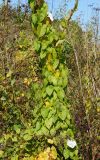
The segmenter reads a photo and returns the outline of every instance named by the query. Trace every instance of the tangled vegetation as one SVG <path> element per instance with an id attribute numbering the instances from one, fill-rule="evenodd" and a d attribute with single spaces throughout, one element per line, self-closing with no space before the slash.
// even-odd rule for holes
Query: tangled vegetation
<path id="1" fill-rule="evenodd" d="M 99 75 L 98 71 L 99 61 L 99 53 L 100 53 L 98 45 L 93 40 L 93 31 L 83 32 L 77 22 L 67 22 L 66 19 L 56 20 L 52 23 L 47 14 L 48 9 L 47 4 L 42 1 L 37 1 L 29 0 L 29 4 L 32 11 L 31 17 L 30 12 L 26 6 L 24 11 L 13 9 L 9 6 L 3 6 L 0 10 L 0 47 L 1 45 L 0 54 L 0 120 L 0 160 L 51 160 L 56 159 L 60 160 L 67 159 L 78 160 L 76 159 L 91 160 L 97 160 L 100 158 L 99 151 L 99 143 L 100 139 L 99 130 L 99 117 L 100 113 L 99 106 Z"/>

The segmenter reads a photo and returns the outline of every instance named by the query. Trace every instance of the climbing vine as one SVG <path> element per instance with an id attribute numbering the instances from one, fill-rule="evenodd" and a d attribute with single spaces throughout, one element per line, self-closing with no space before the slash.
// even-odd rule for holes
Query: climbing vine
<path id="1" fill-rule="evenodd" d="M 33 111 L 33 123 L 32 121 L 33 129 L 33 133 L 38 145 L 37 150 L 37 152 L 41 154 L 42 151 L 42 153 L 42 158 L 44 156 L 43 152 L 46 148 L 51 147 L 53 147 L 55 151 L 53 152 L 57 154 L 51 159 L 68 159 L 77 160 L 78 158 L 78 154 L 77 145 L 74 139 L 74 128 L 72 124 L 71 117 L 69 109 L 69 104 L 65 94 L 68 80 L 68 68 L 66 67 L 66 63 L 64 51 L 64 44 L 68 45 L 68 43 L 64 41 L 64 36 L 66 36 L 62 33 L 58 33 L 51 23 L 50 19 L 48 18 L 47 11 L 48 11 L 47 4 L 43 1 L 44 0 L 40 1 L 29 0 L 29 2 L 32 12 L 32 27 L 34 34 L 35 38 L 34 43 L 34 49 L 35 51 L 38 55 L 40 64 L 40 68 L 42 80 L 40 83 L 34 83 L 31 88 L 35 103 L 35 105 Z M 39 154 L 38 157 L 40 156 L 41 157 Z"/>
<path id="2" fill-rule="evenodd" d="M 25 5 L 21 5 L 17 8 L 13 8 L 10 3 L 6 5 L 1 5 L 0 10 L 0 36 L 1 34 L 0 42 L 1 46 L 0 51 L 0 160 L 64 160 L 91 159 L 89 160 L 99 159 L 99 143 L 100 139 L 99 132 L 99 119 L 100 115 L 99 102 L 100 101 L 98 88 L 99 86 L 99 74 L 97 69 L 99 65 L 98 33 L 96 37 L 93 31 L 97 24 L 93 24 L 92 18 L 90 22 L 93 28 L 89 28 L 84 32 L 78 22 L 71 20 L 74 13 L 77 9 L 78 5 L 78 0 L 75 0 L 75 6 L 69 11 L 67 15 L 59 20 L 54 20 L 52 14 L 48 12 L 47 4 L 42 0 L 30 0 L 29 2 L 31 9 L 30 9 Z M 32 22 L 32 26 L 31 28 L 30 22 Z M 75 125 L 73 122 L 74 119 Z"/>

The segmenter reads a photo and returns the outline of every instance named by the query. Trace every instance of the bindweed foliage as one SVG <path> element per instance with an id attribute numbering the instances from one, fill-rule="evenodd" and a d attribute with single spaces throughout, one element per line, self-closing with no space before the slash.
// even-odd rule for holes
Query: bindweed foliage
<path id="1" fill-rule="evenodd" d="M 38 138 L 37 139 L 38 143 L 40 143 L 39 148 L 41 145 L 41 150 L 45 149 L 45 146 L 54 146 L 55 147 L 57 151 L 58 157 L 66 159 L 70 158 L 71 159 L 78 159 L 78 156 L 77 145 L 75 145 L 72 148 L 68 146 L 67 141 L 68 139 L 73 140 L 74 138 L 74 128 L 71 121 L 71 117 L 69 109 L 69 104 L 66 97 L 65 93 L 67 85 L 68 79 L 68 69 L 66 66 L 66 61 L 64 55 L 64 34 L 60 33 L 58 33 L 52 25 L 52 24 L 47 14 L 48 9 L 46 3 L 42 1 L 34 1 L 30 0 L 29 3 L 32 10 L 32 28 L 35 36 L 34 45 L 34 49 L 37 54 L 38 54 L 40 62 L 41 70 L 42 80 L 41 84 L 33 84 L 32 87 L 33 94 L 35 98 L 35 104 L 33 112 L 33 128 L 34 136 Z M 41 136 L 44 143 L 45 141 L 45 145 L 44 146 L 41 142 L 40 140 Z M 51 141 L 47 140 L 51 138 Z"/>

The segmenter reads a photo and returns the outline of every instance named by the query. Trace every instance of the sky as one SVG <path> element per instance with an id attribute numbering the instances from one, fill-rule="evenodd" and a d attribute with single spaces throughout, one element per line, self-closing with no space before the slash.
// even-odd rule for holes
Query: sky
<path id="1" fill-rule="evenodd" d="M 89 5 L 93 5 L 93 7 L 99 7 L 100 10 L 100 0 L 79 0 L 78 9 L 74 14 L 72 18 L 75 19 L 79 20 L 80 14 L 81 16 L 80 22 L 84 24 L 87 24 L 91 18 L 94 14 L 94 12 Z M 72 8 L 73 8 L 73 6 L 75 2 L 75 0 L 44 0 L 48 3 L 49 9 L 49 11 L 52 11 L 53 15 L 57 16 L 56 15 L 58 14 L 56 13 L 60 11 L 60 8 L 64 8 L 64 9 L 63 13 L 67 13 L 68 10 Z M 14 5 L 17 5 L 18 0 L 11 0 Z M 22 3 L 25 3 L 29 0 L 21 0 Z M 0 0 L 0 5 L 2 2 L 2 0 Z M 99 13 L 99 18 L 100 16 L 100 11 Z M 99 19 L 100 21 L 100 18 Z"/>

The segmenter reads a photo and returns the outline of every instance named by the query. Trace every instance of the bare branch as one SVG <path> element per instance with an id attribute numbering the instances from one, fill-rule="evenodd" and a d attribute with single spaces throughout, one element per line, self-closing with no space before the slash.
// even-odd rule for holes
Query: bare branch
<path id="1" fill-rule="evenodd" d="M 75 3 L 73 9 L 71 9 L 67 18 L 67 23 L 70 23 L 68 22 L 72 19 L 71 18 L 76 10 L 77 10 L 78 4 L 78 0 L 75 0 Z"/>

